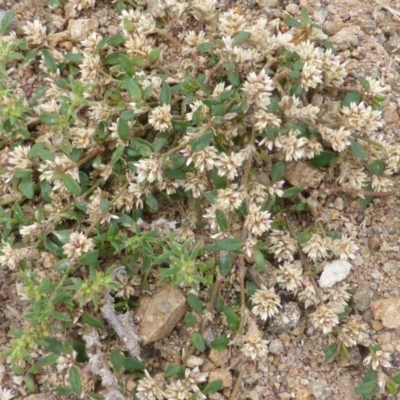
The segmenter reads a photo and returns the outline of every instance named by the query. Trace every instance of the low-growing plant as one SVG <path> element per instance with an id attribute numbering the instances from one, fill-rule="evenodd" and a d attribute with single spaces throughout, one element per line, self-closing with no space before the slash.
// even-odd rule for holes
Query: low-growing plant
<path id="1" fill-rule="evenodd" d="M 357 82 L 346 81 L 346 67 L 317 24 L 302 9 L 297 18 L 269 19 L 262 15 L 253 23 L 234 11 L 220 12 L 212 0 L 183 2 L 167 1 L 153 17 L 138 0 L 136 9 L 119 1 L 119 33 L 104 37 L 95 31 L 70 52 L 55 47 L 54 36 L 38 21 L 25 23 L 23 39 L 13 33 L 0 37 L 1 93 L 0 123 L 1 153 L 0 218 L 2 237 L 0 265 L 18 273 L 19 296 L 30 303 L 24 329 L 11 329 L 14 339 L 5 355 L 10 358 L 15 373 L 29 377 L 56 363 L 68 377 L 70 388 L 63 384 L 56 389 L 58 394 L 113 399 L 124 398 L 123 375 L 132 372 L 138 379 L 136 398 L 202 398 L 221 389 L 221 381 L 205 384 L 207 376 L 195 367 L 171 366 L 165 371 L 150 371 L 140 360 L 140 346 L 135 326 L 121 312 L 133 308 L 142 290 L 151 290 L 155 284 L 169 281 L 186 292 L 191 311 L 183 321 L 191 330 L 191 348 L 185 349 L 185 366 L 194 352 L 231 347 L 240 353 L 239 374 L 230 398 L 236 398 L 247 366 L 264 359 L 269 350 L 258 324 L 273 319 L 282 307 L 281 288 L 303 304 L 311 323 L 325 335 L 336 332 L 338 340 L 325 351 L 329 359 L 338 352 L 345 356 L 348 348 L 366 341 L 366 326 L 348 305 L 350 296 L 344 283 L 329 289 L 318 286 L 318 275 L 326 262 L 333 259 L 353 260 L 359 246 L 344 232 L 334 231 L 314 198 L 307 193 L 308 186 L 287 180 L 287 167 L 331 169 L 324 185 L 327 194 L 341 192 L 359 196 L 362 209 L 378 194 L 384 196 L 396 193 L 400 146 L 381 136 L 383 89 L 379 81 L 360 76 Z M 35 64 L 47 79 L 30 94 L 8 84 L 13 72 Z M 249 263 L 263 271 L 268 260 L 275 263 L 277 277 L 271 288 L 247 281 L 246 273 Z M 115 331 L 130 357 L 118 350 L 106 351 L 97 332 L 107 323 Z M 203 336 L 213 314 L 224 315 L 218 338 L 209 344 Z M 305 228 L 296 222 L 305 212 L 314 218 Z M 95 0 L 74 2 L 77 11 L 94 5 Z M 356 392 L 377 378 L 370 370 Z M 390 391 L 397 390 L 397 375 L 386 382 Z M 13 16 L 9 13 L 1 29 L 4 34 Z M 103 386 L 96 392 L 89 389 L 97 379 Z M 91 370 L 91 386 L 82 369 Z M 371 360 L 381 350 L 372 349 Z M 26 383 L 34 391 L 34 381 Z M 51 0 L 51 7 L 61 3 Z"/>

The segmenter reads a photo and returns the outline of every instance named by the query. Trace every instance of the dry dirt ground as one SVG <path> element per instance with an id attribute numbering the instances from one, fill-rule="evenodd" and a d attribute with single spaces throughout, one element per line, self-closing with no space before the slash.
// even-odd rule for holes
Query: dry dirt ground
<path id="1" fill-rule="evenodd" d="M 322 0 L 309 0 L 307 6 L 311 16 L 322 25 L 329 36 L 336 35 L 337 45 L 343 58 L 348 60 L 348 67 L 354 74 L 382 78 L 389 90 L 385 110 L 386 125 L 383 131 L 383 135 L 395 135 L 400 140 L 398 105 L 400 101 L 400 79 L 398 71 L 400 63 L 400 18 L 396 14 L 396 10 L 400 11 L 400 2 L 385 0 Z M 267 338 L 276 340 L 277 354 L 270 354 L 264 363 L 260 363 L 257 370 L 247 371 L 244 377 L 244 388 L 239 399 L 313 399 L 352 400 L 358 398 L 353 389 L 362 379 L 365 370 L 359 357 L 355 356 L 354 365 L 346 366 L 335 361 L 329 364 L 324 362 L 322 349 L 333 340 L 329 337 L 324 337 L 305 322 L 297 330 Z M 400 255 L 400 201 L 397 197 L 376 199 L 366 211 L 360 211 L 357 200 L 342 194 L 318 197 L 325 211 L 339 228 L 343 226 L 356 237 L 360 250 L 347 281 L 353 294 L 363 286 L 372 296 L 372 300 L 400 297 L 400 276 L 398 270 Z M 0 270 L 0 350 L 5 349 L 11 338 L 10 326 L 21 326 L 22 309 L 16 291 L 17 277 Z M 0 0 L 0 9 L 13 9 L 19 21 L 17 32 L 21 30 L 24 21 L 39 19 L 53 29 L 64 23 L 65 15 L 63 9 L 49 10 L 46 6 L 46 2 L 41 0 Z M 394 374 L 400 371 L 400 332 L 395 329 L 386 329 L 380 321 L 375 320 L 369 307 L 362 315 L 370 327 L 370 338 L 382 345 L 383 350 L 391 352 L 393 367 L 390 372 Z M 49 392 L 46 383 L 39 387 L 39 394 L 29 396 L 22 388 L 21 378 L 12 376 L 6 359 L 0 359 L 0 382 L 20 395 L 19 399 L 58 399 Z M 250 1 L 229 1 L 228 5 L 244 13 L 260 13 L 280 10 L 297 3 L 277 0 L 263 0 L 260 5 Z M 99 19 L 100 25 L 99 32 L 107 35 L 117 23 L 116 14 L 112 3 L 98 1 L 95 9 L 90 12 L 90 17 Z M 157 346 L 158 350 L 176 338 L 174 335 Z M 395 396 L 389 397 L 385 394 L 375 397 L 391 399 L 400 398 Z M 355 80 L 351 72 L 348 81 Z M 43 77 L 38 76 L 34 78 L 40 81 Z"/>

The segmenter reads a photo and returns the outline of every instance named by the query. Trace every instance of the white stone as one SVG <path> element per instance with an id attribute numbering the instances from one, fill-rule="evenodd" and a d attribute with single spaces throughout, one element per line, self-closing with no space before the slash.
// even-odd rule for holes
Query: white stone
<path id="1" fill-rule="evenodd" d="M 351 269 L 351 264 L 344 260 L 336 260 L 332 262 L 325 265 L 322 273 L 320 277 L 319 284 L 320 287 L 329 288 L 336 284 L 336 283 L 341 281 L 345 279 L 349 273 Z"/>

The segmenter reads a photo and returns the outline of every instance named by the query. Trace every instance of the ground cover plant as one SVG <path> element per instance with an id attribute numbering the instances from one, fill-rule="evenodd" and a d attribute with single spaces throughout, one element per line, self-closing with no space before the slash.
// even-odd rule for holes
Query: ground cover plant
<path id="1" fill-rule="evenodd" d="M 281 312 L 285 297 L 296 299 L 315 328 L 338 339 L 325 349 L 326 360 L 347 356 L 348 349 L 359 344 L 371 347 L 365 379 L 356 390 L 364 399 L 372 398 L 379 384 L 396 393 L 399 377 L 385 375 L 391 356 L 369 341 L 366 325 L 349 305 L 351 297 L 344 282 L 321 288 L 318 279 L 325 265 L 334 260 L 351 261 L 359 250 L 352 237 L 331 228 L 307 187 L 292 184 L 284 175 L 289 165 L 307 166 L 328 172 L 321 184 L 326 193 L 341 191 L 360 197 L 360 207 L 366 208 L 375 196 L 394 195 L 397 190 L 396 175 L 399 171 L 400 147 L 380 135 L 384 89 L 378 80 L 360 76 L 357 81 L 347 80 L 346 66 L 304 9 L 295 17 L 249 20 L 233 10 L 218 11 L 216 1 L 166 1 L 154 8 L 144 3 L 118 2 L 119 33 L 104 37 L 95 32 L 66 52 L 54 45 L 53 36 L 39 21 L 25 23 L 23 38 L 8 30 L 14 16 L 9 12 L 1 22 L 0 55 L 1 96 L 0 123 L 1 152 L 0 219 L 2 235 L 0 265 L 19 276 L 20 299 L 30 304 L 24 329 L 12 329 L 14 339 L 5 355 L 11 361 L 14 373 L 25 377 L 27 391 L 37 391 L 37 377 L 55 364 L 66 380 L 54 383 L 57 394 L 98 399 L 126 399 L 123 376 L 130 373 L 137 377 L 136 399 L 204 399 L 223 388 L 221 380 L 210 381 L 193 361 L 192 354 L 229 347 L 241 356 L 230 399 L 238 395 L 246 368 L 269 354 L 262 328 Z M 166 371 L 156 371 L 141 360 L 140 343 L 132 317 L 141 293 L 168 282 L 184 292 L 191 310 L 183 321 L 193 329 L 181 365 L 170 365 Z M 10 75 L 29 66 L 45 73 L 46 81 L 29 94 L 13 86 Z M 249 280 L 246 271 L 251 264 L 264 271 L 268 261 L 275 265 L 276 281 L 269 287 Z M 215 315 L 224 316 L 216 339 L 208 344 L 203 335 Z M 120 344 L 117 351 L 105 345 L 102 333 L 107 325 L 110 340 Z M 94 6 L 94 1 L 73 1 L 77 11 Z"/>

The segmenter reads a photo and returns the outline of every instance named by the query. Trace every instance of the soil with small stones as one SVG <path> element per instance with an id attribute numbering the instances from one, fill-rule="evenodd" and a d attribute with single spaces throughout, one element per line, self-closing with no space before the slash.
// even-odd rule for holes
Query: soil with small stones
<path id="1" fill-rule="evenodd" d="M 338 44 L 339 53 L 350 71 L 345 84 L 351 87 L 360 75 L 383 79 L 388 88 L 388 93 L 384 111 L 386 124 L 382 133 L 400 139 L 399 118 L 400 77 L 398 72 L 400 60 L 400 2 L 386 0 L 328 0 L 322 1 L 300 1 L 302 7 L 306 5 L 310 14 Z M 354 365 L 347 366 L 335 361 L 329 364 L 324 361 L 322 349 L 333 341 L 333 337 L 322 336 L 320 332 L 313 329 L 303 316 L 304 322 L 293 332 L 265 336 L 268 340 L 273 341 L 275 351 L 255 368 L 245 372 L 240 399 L 314 399 L 350 400 L 359 398 L 354 392 L 354 387 L 360 383 L 366 371 L 362 364 L 362 357 L 355 357 Z M 367 211 L 361 211 L 357 199 L 343 195 L 327 196 L 315 189 L 315 195 L 326 213 L 339 229 L 343 229 L 355 237 L 360 248 L 347 282 L 353 295 L 361 288 L 371 291 L 373 300 L 400 297 L 400 275 L 398 271 L 400 256 L 399 230 L 400 226 L 400 200 L 396 197 L 375 199 Z M 19 299 L 16 288 L 18 276 L 0 269 L 0 350 L 6 349 L 12 337 L 10 327 L 23 328 L 22 314 L 25 306 Z M 66 27 L 65 14 L 62 7 L 51 11 L 43 0 L 0 0 L 0 9 L 15 11 L 18 22 L 16 30 L 20 34 L 24 22 L 38 19 L 54 31 L 62 31 Z M 6 358 L 0 358 L 0 384 L 18 394 L 15 399 L 58 399 L 50 390 L 50 384 L 62 384 L 69 379 L 58 375 L 56 369 L 48 370 L 48 376 L 38 381 L 38 394 L 28 395 L 22 377 L 13 376 Z M 392 375 L 400 371 L 400 332 L 395 329 L 387 329 L 378 321 L 374 320 L 371 309 L 367 308 L 361 315 L 370 328 L 370 338 L 381 345 L 383 350 L 391 353 L 393 368 L 387 371 Z M 185 328 L 179 324 L 175 331 L 167 338 L 144 348 L 144 357 L 156 365 L 162 366 L 169 362 L 179 362 L 182 348 L 189 346 L 182 339 Z M 277 15 L 285 9 L 295 11 L 299 3 L 286 1 L 262 0 L 259 5 L 252 0 L 224 1 L 224 7 L 257 18 L 260 14 Z M 114 3 L 97 1 L 97 5 L 93 10 L 81 12 L 80 16 L 99 20 L 99 33 L 106 35 L 114 33 L 118 21 Z M 34 88 L 43 82 L 44 76 L 35 75 L 18 77 Z M 135 384 L 130 377 L 124 385 L 134 393 Z M 376 398 L 394 399 L 397 397 L 378 394 Z M 232 373 L 235 381 L 236 375 L 234 367 Z"/>

